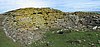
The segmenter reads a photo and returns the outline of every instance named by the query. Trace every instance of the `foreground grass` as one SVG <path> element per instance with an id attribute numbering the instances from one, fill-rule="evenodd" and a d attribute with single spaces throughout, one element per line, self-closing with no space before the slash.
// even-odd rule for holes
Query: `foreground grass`
<path id="1" fill-rule="evenodd" d="M 65 32 L 62 34 L 60 34 L 49 32 L 45 34 L 47 36 L 45 37 L 44 38 L 44 39 L 35 43 L 30 46 L 33 47 L 100 47 L 100 32 L 97 32 L 94 31 L 90 32 L 70 32 L 72 33 Z"/>
<path id="2" fill-rule="evenodd" d="M 15 43 L 8 37 L 7 38 L 5 34 L 2 29 L 1 31 L 0 29 L 0 47 L 20 47 L 19 44 Z"/>
<path id="3" fill-rule="evenodd" d="M 49 32 L 48 32 L 44 35 L 47 35 L 41 40 L 36 42 L 29 46 L 30 47 L 100 47 L 100 32 L 94 32 L 96 31 L 90 32 L 70 32 L 70 33 L 66 31 L 65 30 L 63 34 L 59 34 L 55 32 L 56 33 L 52 33 L 51 31 Z M 2 30 L 0 30 L 0 47 L 22 47 L 18 44 L 13 42 L 10 38 L 6 37 L 6 36 Z"/>

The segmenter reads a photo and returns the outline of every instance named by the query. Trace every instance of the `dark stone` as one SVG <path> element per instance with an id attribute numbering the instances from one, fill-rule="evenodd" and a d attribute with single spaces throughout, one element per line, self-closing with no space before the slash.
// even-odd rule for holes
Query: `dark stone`
<path id="1" fill-rule="evenodd" d="M 89 36 L 91 36 L 91 34 L 86 34 Z"/>
<path id="2" fill-rule="evenodd" d="M 49 13 L 51 12 L 46 12 Z"/>
<path id="3" fill-rule="evenodd" d="M 50 12 L 45 13 L 48 15 Z"/>
<path id="4" fill-rule="evenodd" d="M 59 18 L 57 19 L 61 19 L 63 18 Z"/>
<path id="5" fill-rule="evenodd" d="M 62 15 L 67 15 L 65 13 Z"/>
<path id="6" fill-rule="evenodd" d="M 54 22 L 57 23 L 57 21 Z"/>
<path id="7" fill-rule="evenodd" d="M 100 21 L 98 20 L 94 22 L 97 24 L 100 24 Z"/>
<path id="8" fill-rule="evenodd" d="M 49 23 L 45 23 L 43 24 L 47 24 Z"/>
<path id="9" fill-rule="evenodd" d="M 63 34 L 65 33 L 61 31 L 59 32 L 57 33 L 59 34 Z"/>
<path id="10" fill-rule="evenodd" d="M 14 17 L 17 15 L 12 15 Z"/>
<path id="11" fill-rule="evenodd" d="M 17 22 L 15 19 L 13 22 Z"/>
<path id="12" fill-rule="evenodd" d="M 42 12 L 38 12 L 38 14 L 42 14 Z"/>
<path id="13" fill-rule="evenodd" d="M 37 13 L 32 13 L 35 14 Z"/>
<path id="14" fill-rule="evenodd" d="M 83 22 L 81 20 L 77 21 L 81 24 L 83 24 Z"/>
<path id="15" fill-rule="evenodd" d="M 46 42 L 46 46 L 49 46 L 48 42 L 47 44 Z"/>
<path id="16" fill-rule="evenodd" d="M 48 20 L 46 18 L 43 20 Z"/>

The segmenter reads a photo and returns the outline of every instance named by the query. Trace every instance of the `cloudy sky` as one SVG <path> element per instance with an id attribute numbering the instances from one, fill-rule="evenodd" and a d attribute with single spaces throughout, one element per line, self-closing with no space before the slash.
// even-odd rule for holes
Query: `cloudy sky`
<path id="1" fill-rule="evenodd" d="M 4 12 L 16 9 L 20 8 L 31 7 L 40 7 L 38 8 L 45 7 L 49 7 L 61 10 L 67 12 L 81 11 L 100 11 L 100 0 L 0 0 L 0 13 L 4 13 Z"/>

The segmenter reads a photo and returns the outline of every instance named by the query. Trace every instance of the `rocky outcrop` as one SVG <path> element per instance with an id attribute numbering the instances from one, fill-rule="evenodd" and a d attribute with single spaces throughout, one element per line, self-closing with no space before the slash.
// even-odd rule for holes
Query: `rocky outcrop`
<path id="1" fill-rule="evenodd" d="M 74 17 L 78 17 L 76 18 L 71 18 L 74 19 L 73 23 L 74 22 L 76 22 L 77 27 L 79 27 L 81 29 L 85 28 L 84 27 L 91 30 L 94 30 L 94 28 L 97 29 L 99 29 L 100 27 L 100 14 L 88 12 L 75 12 L 74 15 Z M 75 19 L 76 19 L 77 20 L 75 20 Z M 97 28 L 95 28 L 95 27 L 96 27 Z"/>
<path id="2" fill-rule="evenodd" d="M 68 29 L 74 29 L 78 31 L 85 29 L 84 30 L 90 29 L 89 30 L 93 29 L 91 30 L 96 30 L 98 29 L 99 31 L 100 26 L 99 28 L 100 24 L 100 14 L 95 13 L 83 12 L 82 12 L 66 13 L 59 10 L 48 8 L 22 8 L 24 9 L 19 9 L 7 12 L 8 13 L 6 13 L 2 15 L 6 15 L 6 16 L 2 23 L 5 31 L 6 35 L 13 39 L 13 41 L 18 42 L 19 42 L 23 45 L 27 45 L 26 46 L 29 44 L 31 44 L 31 43 L 41 39 L 44 35 L 43 34 L 47 32 L 45 31 L 49 31 L 51 29 L 62 29 L 60 30 L 65 29 L 65 30 Z"/>

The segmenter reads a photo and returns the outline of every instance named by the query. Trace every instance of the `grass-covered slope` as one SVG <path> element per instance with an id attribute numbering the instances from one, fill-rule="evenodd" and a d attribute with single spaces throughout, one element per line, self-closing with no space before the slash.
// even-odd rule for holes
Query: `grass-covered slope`
<path id="1" fill-rule="evenodd" d="M 91 31 L 93 32 L 89 31 L 91 32 L 75 32 L 73 31 L 69 33 L 66 31 L 65 30 L 63 34 L 59 34 L 50 32 L 47 32 L 45 38 L 44 38 L 42 42 L 42 40 L 32 44 L 31 47 L 100 47 L 100 32 Z"/>
<path id="2" fill-rule="evenodd" d="M 93 46 L 98 47 L 100 47 L 100 32 L 96 32 L 92 31 L 94 32 L 73 32 L 69 33 L 65 32 L 64 34 L 60 34 L 49 32 L 48 31 L 45 35 L 47 36 L 40 41 L 38 41 L 28 46 L 31 47 L 95 47 Z M 7 37 L 3 31 L 4 30 L 0 30 L 0 47 L 22 47 L 17 43 L 13 42 L 9 37 Z"/>
<path id="3" fill-rule="evenodd" d="M 13 42 L 12 39 L 11 39 L 5 35 L 4 31 L 1 29 L 0 30 L 0 47 L 22 47 L 17 43 Z"/>

